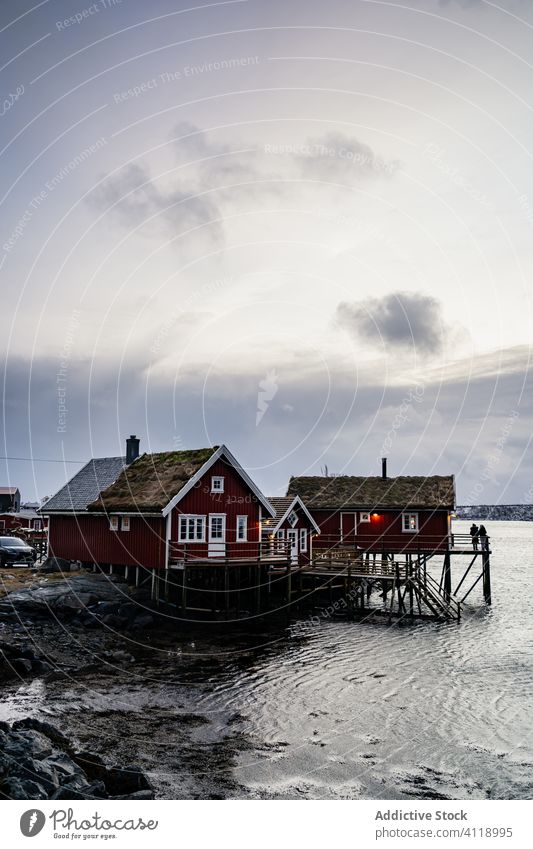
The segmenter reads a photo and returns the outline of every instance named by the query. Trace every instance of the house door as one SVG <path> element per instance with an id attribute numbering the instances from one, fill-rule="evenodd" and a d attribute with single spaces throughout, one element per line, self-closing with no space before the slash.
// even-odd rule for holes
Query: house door
<path id="1" fill-rule="evenodd" d="M 357 525 L 357 518 L 356 513 L 341 513 L 341 543 L 348 545 L 355 545 L 355 541 Z"/>
<path id="2" fill-rule="evenodd" d="M 226 553 L 226 514 L 209 514 L 209 521 L 208 548 L 208 557 L 224 557 Z"/>
<path id="3" fill-rule="evenodd" d="M 298 530 L 287 530 L 287 538 L 290 557 L 292 565 L 298 563 Z"/>

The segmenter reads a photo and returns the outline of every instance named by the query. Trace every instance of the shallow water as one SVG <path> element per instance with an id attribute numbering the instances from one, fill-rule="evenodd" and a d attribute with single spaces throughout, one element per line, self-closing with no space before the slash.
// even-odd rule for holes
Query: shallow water
<path id="1" fill-rule="evenodd" d="M 176 638 L 172 646 L 156 638 L 137 655 L 137 663 L 109 680 L 34 682 L 16 687 L 4 702 L 2 719 L 31 714 L 58 718 L 80 736 L 80 727 L 91 723 L 91 712 L 109 717 L 103 730 L 110 748 L 117 737 L 124 737 L 155 781 L 161 796 L 201 795 L 210 756 L 217 750 L 216 770 L 223 772 L 222 795 L 270 798 L 531 798 L 533 787 L 533 619 L 530 605 L 533 598 L 533 524 L 495 521 L 491 525 L 493 605 L 489 610 L 482 604 L 480 584 L 469 599 L 473 602 L 459 624 L 399 624 L 312 620 L 305 629 L 299 627 L 219 633 L 215 627 L 206 625 L 206 633 Z M 209 719 L 186 733 L 180 718 L 184 713 Z M 223 737 L 232 742 L 225 760 L 216 747 Z M 467 524 L 456 522 L 455 530 L 463 533 Z M 168 749 L 176 750 L 175 769 Z"/>

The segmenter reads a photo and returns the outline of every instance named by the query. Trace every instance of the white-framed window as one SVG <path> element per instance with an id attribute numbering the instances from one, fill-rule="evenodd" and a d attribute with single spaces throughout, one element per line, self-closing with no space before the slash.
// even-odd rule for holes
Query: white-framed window
<path id="1" fill-rule="evenodd" d="M 128 516 L 122 516 L 121 521 L 121 531 L 128 532 L 130 531 L 130 517 Z"/>
<path id="2" fill-rule="evenodd" d="M 109 529 L 112 531 L 118 531 L 119 529 L 119 517 L 117 516 L 110 516 L 109 519 Z"/>
<path id="3" fill-rule="evenodd" d="M 209 519 L 209 542 L 216 541 L 225 541 L 226 514 L 210 514 Z"/>
<path id="4" fill-rule="evenodd" d="M 418 513 L 402 513 L 402 532 L 416 532 L 419 530 Z"/>
<path id="5" fill-rule="evenodd" d="M 363 523 L 370 523 L 371 521 L 371 514 L 368 512 L 361 512 L 360 515 L 360 522 Z"/>
<path id="6" fill-rule="evenodd" d="M 33 521 L 33 526 L 34 530 L 38 530 L 38 531 L 42 530 L 42 520 L 38 519 Z"/>
<path id="7" fill-rule="evenodd" d="M 211 476 L 211 493 L 224 493 L 224 476 Z"/>
<path id="8" fill-rule="evenodd" d="M 179 516 L 179 542 L 205 542 L 205 537 L 206 517 L 203 515 L 190 515 L 184 514 Z"/>
<path id="9" fill-rule="evenodd" d="M 291 512 L 288 517 L 288 521 L 292 528 L 296 525 L 298 521 L 298 517 L 295 511 L 291 511 Z"/>
<path id="10" fill-rule="evenodd" d="M 282 530 L 278 530 L 276 533 L 276 537 L 281 540 L 285 539 L 285 531 L 283 528 Z"/>
<path id="11" fill-rule="evenodd" d="M 236 534 L 236 538 L 237 542 L 243 542 L 247 541 L 247 525 L 248 519 L 247 515 L 237 515 Z"/>
<path id="12" fill-rule="evenodd" d="M 304 529 L 300 529 L 300 551 L 302 552 L 306 552 L 307 550 L 307 529 L 303 528 Z"/>

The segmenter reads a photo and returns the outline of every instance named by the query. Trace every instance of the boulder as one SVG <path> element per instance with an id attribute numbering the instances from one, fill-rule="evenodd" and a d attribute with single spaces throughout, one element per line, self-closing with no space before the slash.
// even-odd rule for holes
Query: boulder
<path id="1" fill-rule="evenodd" d="M 80 573 L 67 577 L 62 581 L 56 581 L 45 586 L 32 587 L 19 590 L 10 593 L 0 600 L 0 611 L 16 610 L 18 614 L 46 617 L 50 616 L 59 617 L 72 616 L 96 605 L 101 609 L 102 602 L 109 604 L 108 612 L 115 611 L 118 605 L 123 604 L 129 594 L 129 588 L 126 583 L 115 576 L 106 576 L 99 573 L 95 574 Z"/>
<path id="2" fill-rule="evenodd" d="M 19 674 L 24 675 L 31 673 L 32 669 L 32 663 L 29 659 L 20 657 L 12 660 L 11 665 L 14 671 Z"/>
<path id="3" fill-rule="evenodd" d="M 149 614 L 145 613 L 135 618 L 131 626 L 136 629 L 142 629 L 142 630 L 153 627 L 155 621 L 153 616 Z"/>
<path id="4" fill-rule="evenodd" d="M 104 780 L 106 789 L 110 796 L 126 798 L 131 794 L 141 791 L 151 790 L 148 780 L 139 767 L 131 766 L 127 768 L 114 767 L 108 770 Z"/>
<path id="5" fill-rule="evenodd" d="M 46 574 L 58 572 L 70 572 L 70 561 L 62 558 L 52 556 L 46 558 L 38 568 L 38 571 Z"/>
<path id="6" fill-rule="evenodd" d="M 115 766 L 108 767 L 98 755 L 84 751 L 76 751 L 74 746 L 54 725 L 28 717 L 11 725 L 0 723 L 0 797 L 10 799 L 56 799 L 61 800 L 94 798 L 141 799 L 153 799 L 154 794 L 149 781 L 138 766 L 121 767 Z"/>
<path id="7" fill-rule="evenodd" d="M 33 649 L 26 644 L 17 645 L 0 641 L 0 677 L 5 678 L 9 678 L 18 675 L 25 676 L 31 674 L 37 675 L 42 674 L 46 674 L 54 670 L 47 657 L 43 655 L 36 655 Z"/>

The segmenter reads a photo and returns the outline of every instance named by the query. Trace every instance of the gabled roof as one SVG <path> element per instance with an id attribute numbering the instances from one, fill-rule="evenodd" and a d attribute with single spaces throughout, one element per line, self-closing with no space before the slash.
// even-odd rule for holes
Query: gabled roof
<path id="1" fill-rule="evenodd" d="M 299 495 L 292 495 L 281 497 L 269 497 L 268 500 L 276 512 L 275 517 L 267 522 L 269 532 L 275 532 L 283 523 L 291 512 L 295 509 L 300 509 L 306 516 L 314 528 L 316 533 L 320 533 L 320 529 L 303 502 Z"/>
<path id="2" fill-rule="evenodd" d="M 281 517 L 283 518 L 289 511 L 294 501 L 295 497 L 293 496 L 282 496 L 280 497 L 276 496 L 270 497 L 269 495 L 268 499 L 273 508 L 275 509 L 276 513 L 275 519 L 277 520 Z"/>
<path id="3" fill-rule="evenodd" d="M 425 476 L 400 476 L 391 478 L 342 476 L 334 477 L 313 476 L 290 478 L 287 495 L 300 495 L 310 509 L 364 509 L 368 510 L 417 508 L 426 509 L 453 509 L 455 502 L 455 488 L 453 475 L 447 476 Z"/>
<path id="4" fill-rule="evenodd" d="M 83 511 L 87 509 L 88 504 L 97 498 L 102 489 L 109 487 L 118 477 L 122 471 L 126 462 L 125 457 L 110 457 L 106 458 L 95 458 L 91 460 L 62 488 L 40 508 L 40 513 L 47 514 L 54 512 Z"/>
<path id="5" fill-rule="evenodd" d="M 173 508 L 193 487 L 217 460 L 225 460 L 241 477 L 270 515 L 273 515 L 273 509 L 254 483 L 225 446 L 150 454 L 144 454 L 123 470 L 118 479 L 87 506 L 90 511 L 122 512 L 160 512 L 166 516 Z"/>
<path id="6" fill-rule="evenodd" d="M 16 519 L 28 519 L 41 518 L 41 515 L 34 509 L 22 509 L 17 512 L 5 513 L 1 513 L 1 515 L 9 516 Z"/>
<path id="7" fill-rule="evenodd" d="M 0 495 L 16 495 L 19 491 L 17 487 L 0 487 Z"/>

